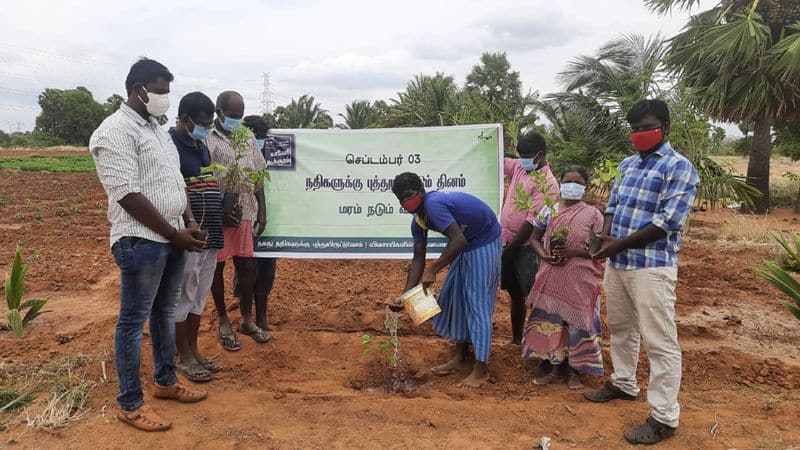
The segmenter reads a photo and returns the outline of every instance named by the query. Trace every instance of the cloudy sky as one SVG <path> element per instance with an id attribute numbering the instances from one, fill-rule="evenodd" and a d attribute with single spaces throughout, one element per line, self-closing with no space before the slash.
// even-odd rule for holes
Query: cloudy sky
<path id="1" fill-rule="evenodd" d="M 680 30 L 689 15 L 681 11 L 669 16 L 653 16 L 639 0 L 593 0 L 393 1 L 235 0 L 206 2 L 182 0 L 151 2 L 122 0 L 106 1 L 27 1 L 3 3 L 0 28 L 0 130 L 32 129 L 38 111 L 37 96 L 44 88 L 86 86 L 101 103 L 114 92 L 124 96 L 124 80 L 130 65 L 141 55 L 162 61 L 174 74 L 171 116 L 175 115 L 180 97 L 187 92 L 201 90 L 213 98 L 223 89 L 239 90 L 245 97 L 247 113 L 259 113 L 264 72 L 271 73 L 273 101 L 279 106 L 304 93 L 312 94 L 336 117 L 352 99 L 392 99 L 414 74 L 440 71 L 453 76 L 460 85 L 483 51 L 506 51 L 514 69 L 520 71 L 525 88 L 545 93 L 557 91 L 556 75 L 566 62 L 577 55 L 594 53 L 605 41 L 621 33 L 663 34 L 669 37 Z M 703 1 L 702 8 L 713 2 Z"/>

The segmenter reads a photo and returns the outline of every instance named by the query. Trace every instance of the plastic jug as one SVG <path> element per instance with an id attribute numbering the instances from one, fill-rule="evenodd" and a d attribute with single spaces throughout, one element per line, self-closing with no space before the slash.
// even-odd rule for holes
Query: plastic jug
<path id="1" fill-rule="evenodd" d="M 429 288 L 427 295 L 422 285 L 418 285 L 401 295 L 405 308 L 408 312 L 414 324 L 419 325 L 441 312 L 440 306 Z"/>

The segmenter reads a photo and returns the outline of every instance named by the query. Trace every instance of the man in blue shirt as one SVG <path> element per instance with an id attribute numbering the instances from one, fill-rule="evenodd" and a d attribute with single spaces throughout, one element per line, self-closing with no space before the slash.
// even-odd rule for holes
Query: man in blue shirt
<path id="1" fill-rule="evenodd" d="M 631 140 L 637 153 L 625 159 L 619 166 L 621 174 L 613 186 L 605 214 L 602 246 L 593 258 L 608 258 L 604 284 L 607 300 L 607 323 L 611 333 L 611 355 L 614 372 L 602 390 L 585 394 L 586 399 L 601 403 L 617 399 L 634 400 L 639 392 L 636 372 L 641 340 L 648 355 L 651 373 L 648 388 L 648 402 L 652 412 L 644 424 L 625 432 L 625 437 L 635 444 L 653 444 L 673 436 L 678 425 L 680 410 L 678 399 L 681 377 L 681 349 L 678 341 L 675 313 L 678 253 L 680 249 L 682 228 L 688 217 L 696 192 L 699 177 L 689 160 L 672 148 L 667 139 L 670 123 L 668 106 L 660 100 L 642 100 L 628 112 L 627 119 L 632 129 Z"/>
<path id="2" fill-rule="evenodd" d="M 434 374 L 447 375 L 472 369 L 471 374 L 460 383 L 460 387 L 479 388 L 489 379 L 488 364 L 490 352 L 493 314 L 500 275 L 501 227 L 493 210 L 481 200 L 469 194 L 460 192 L 426 192 L 419 176 L 413 173 L 402 173 L 395 178 L 392 189 L 404 209 L 414 215 L 411 226 L 414 243 L 414 256 L 408 272 L 406 291 L 421 283 L 426 289 L 435 282 L 438 272 L 449 265 L 448 272 L 437 300 L 442 312 L 432 318 L 434 329 L 438 334 L 455 342 L 455 355 L 451 361 L 431 369 Z M 440 257 L 426 267 L 427 236 L 429 230 L 445 234 L 448 242 Z M 473 350 L 468 350 L 471 342 Z"/>
<path id="3" fill-rule="evenodd" d="M 176 126 L 168 130 L 177 149 L 180 160 L 180 169 L 186 184 L 187 195 L 191 209 L 201 231 L 198 235 L 205 243 L 202 252 L 188 254 L 184 271 L 180 298 L 175 312 L 176 344 L 179 359 L 177 366 L 189 380 L 196 382 L 206 382 L 213 379 L 212 373 L 222 369 L 200 354 L 197 345 L 200 322 L 216 269 L 216 257 L 219 250 L 224 247 L 222 197 L 216 181 L 209 175 L 204 175 L 201 168 L 211 166 L 211 158 L 209 150 L 203 141 L 213 126 L 215 106 L 211 99 L 201 92 L 191 92 L 182 98 L 179 105 Z"/>

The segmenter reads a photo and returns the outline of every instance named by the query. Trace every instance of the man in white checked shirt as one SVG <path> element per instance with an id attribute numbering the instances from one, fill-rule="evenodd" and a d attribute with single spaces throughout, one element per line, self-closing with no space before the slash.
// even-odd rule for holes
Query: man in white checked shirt
<path id="1" fill-rule="evenodd" d="M 144 57 L 132 66 L 126 80 L 127 100 L 118 111 L 106 118 L 92 135 L 89 146 L 99 178 L 108 196 L 108 218 L 111 223 L 110 242 L 115 260 L 120 269 L 120 311 L 115 334 L 115 363 L 120 389 L 118 419 L 144 431 L 159 431 L 168 429 L 172 424 L 144 405 L 139 369 L 143 325 L 149 318 L 154 364 L 154 397 L 195 403 L 206 398 L 206 392 L 197 390 L 178 380 L 173 359 L 175 348 L 175 310 L 178 300 L 186 257 L 185 251 L 200 251 L 205 243 L 192 236 L 199 230 L 188 205 L 178 154 L 170 136 L 155 120 L 169 109 L 169 90 L 173 76 L 164 65 Z"/>

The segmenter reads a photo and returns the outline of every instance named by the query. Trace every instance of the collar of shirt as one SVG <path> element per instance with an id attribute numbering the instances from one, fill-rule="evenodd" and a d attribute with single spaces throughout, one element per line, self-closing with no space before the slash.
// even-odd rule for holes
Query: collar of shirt
<path id="1" fill-rule="evenodd" d="M 148 120 L 142 117 L 142 116 L 124 102 L 120 106 L 120 110 L 129 117 L 136 122 L 139 126 L 145 126 L 156 121 L 151 115 Z"/>
<path id="2" fill-rule="evenodd" d="M 210 134 L 215 136 L 225 141 L 230 141 L 229 136 L 228 136 L 223 132 L 218 129 L 216 122 L 215 122 L 214 126 Z"/>
<path id="3" fill-rule="evenodd" d="M 666 141 L 654 151 L 652 153 L 648 154 L 641 153 L 640 156 L 642 160 L 646 160 L 653 156 L 663 157 L 674 151 L 673 150 L 669 142 L 670 141 Z"/>

